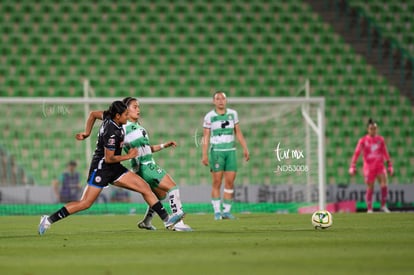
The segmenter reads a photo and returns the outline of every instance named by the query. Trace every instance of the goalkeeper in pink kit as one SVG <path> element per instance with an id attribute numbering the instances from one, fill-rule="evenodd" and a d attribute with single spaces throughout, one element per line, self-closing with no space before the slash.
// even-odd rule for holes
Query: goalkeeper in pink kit
<path id="1" fill-rule="evenodd" d="M 387 171 L 392 177 L 393 173 L 393 169 L 389 154 L 383 137 L 377 134 L 377 124 L 374 120 L 369 119 L 367 127 L 368 134 L 359 139 L 359 140 L 352 158 L 351 165 L 349 172 L 352 176 L 356 174 L 356 164 L 360 154 L 362 151 L 363 159 L 363 173 L 366 185 L 367 184 L 366 195 L 367 212 L 372 214 L 373 210 L 372 203 L 375 179 L 379 181 L 381 190 L 381 211 L 388 213 L 390 212 L 386 205 L 388 191 L 387 180 Z M 383 163 L 387 161 L 387 169 Z"/>

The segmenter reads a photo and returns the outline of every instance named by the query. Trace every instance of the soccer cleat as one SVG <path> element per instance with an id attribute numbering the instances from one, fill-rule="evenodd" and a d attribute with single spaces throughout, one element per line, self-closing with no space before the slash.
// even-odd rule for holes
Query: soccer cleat
<path id="1" fill-rule="evenodd" d="M 388 206 L 383 206 L 382 208 L 381 206 L 381 211 L 385 213 L 390 213 L 391 211 L 386 207 Z"/>
<path id="2" fill-rule="evenodd" d="M 176 223 L 173 227 L 173 230 L 176 231 L 188 232 L 193 231 L 191 227 L 183 222 L 183 220 L 180 220 L 180 221 Z"/>
<path id="3" fill-rule="evenodd" d="M 138 228 L 142 229 L 151 230 L 156 230 L 156 227 L 151 224 L 151 222 L 147 223 L 146 223 L 143 221 L 142 221 L 137 224 Z"/>
<path id="4" fill-rule="evenodd" d="M 39 225 L 38 230 L 39 235 L 43 235 L 44 234 L 46 230 L 50 228 L 51 224 L 48 219 L 48 216 L 45 215 L 41 216 L 41 217 Z"/>
<path id="5" fill-rule="evenodd" d="M 228 219 L 232 220 L 237 219 L 229 212 L 224 212 L 222 215 L 222 219 Z"/>
<path id="6" fill-rule="evenodd" d="M 168 217 L 170 218 L 164 223 L 166 229 L 172 230 L 174 225 L 176 224 L 181 220 L 182 220 L 185 215 L 185 213 L 183 212 L 179 214 L 175 214 Z"/>
<path id="7" fill-rule="evenodd" d="M 217 220 L 221 220 L 222 218 L 222 217 L 221 213 L 214 213 L 214 219 Z"/>
<path id="8" fill-rule="evenodd" d="M 369 214 L 372 214 L 374 212 L 372 211 L 374 210 L 371 209 L 367 210 L 368 215 Z"/>

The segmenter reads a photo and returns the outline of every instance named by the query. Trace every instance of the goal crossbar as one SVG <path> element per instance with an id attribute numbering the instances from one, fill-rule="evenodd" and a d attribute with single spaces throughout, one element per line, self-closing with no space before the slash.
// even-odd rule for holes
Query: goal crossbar
<path id="1" fill-rule="evenodd" d="M 320 209 L 324 209 L 326 204 L 325 183 L 326 179 L 325 162 L 325 97 L 311 97 L 305 96 L 303 97 L 232 97 L 228 99 L 229 104 L 235 103 L 248 104 L 273 104 L 271 103 L 296 105 L 302 108 L 302 116 L 307 125 L 317 135 L 318 153 L 317 161 L 319 162 L 318 168 L 318 188 L 319 198 L 318 205 Z M 109 104 L 116 100 L 120 100 L 120 97 L 30 97 L 0 97 L 0 105 L 5 104 L 40 104 L 83 104 L 87 105 L 92 104 Z M 150 97 L 138 98 L 143 104 L 158 104 L 162 105 L 181 104 L 212 104 L 212 97 L 186 97 L 162 98 Z M 316 117 L 311 118 L 307 106 L 312 105 L 316 107 Z M 85 118 L 87 114 L 85 108 Z"/>
<path id="2" fill-rule="evenodd" d="M 122 99 L 118 97 L 39 97 L 0 97 L 0 103 L 5 104 L 9 103 L 16 104 L 54 104 L 58 103 L 75 104 L 98 104 L 109 103 Z M 303 103 L 308 104 L 319 104 L 324 105 L 325 101 L 324 97 L 308 97 L 310 98 L 302 97 L 229 97 L 229 103 L 282 103 L 290 104 L 294 103 L 301 104 Z M 149 97 L 141 98 L 137 97 L 141 103 L 164 104 L 204 104 L 213 102 L 211 97 L 179 97 L 169 98 Z"/>

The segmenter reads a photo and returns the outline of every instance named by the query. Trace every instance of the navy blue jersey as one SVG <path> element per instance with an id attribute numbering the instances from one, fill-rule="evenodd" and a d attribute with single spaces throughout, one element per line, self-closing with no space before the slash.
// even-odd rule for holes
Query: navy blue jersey
<path id="1" fill-rule="evenodd" d="M 114 151 L 114 155 L 122 155 L 122 149 L 124 137 L 124 131 L 122 126 L 118 126 L 113 120 L 109 119 L 105 119 L 102 124 L 99 130 L 97 143 L 96 144 L 96 148 L 92 160 L 91 166 L 96 168 L 98 164 L 104 157 L 105 148 L 109 150 Z"/>

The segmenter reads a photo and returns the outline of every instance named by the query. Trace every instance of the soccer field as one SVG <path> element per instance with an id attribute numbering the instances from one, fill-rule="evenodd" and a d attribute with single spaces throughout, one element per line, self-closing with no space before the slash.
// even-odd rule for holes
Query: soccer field
<path id="1" fill-rule="evenodd" d="M 154 222 L 159 231 L 143 231 L 136 228 L 137 216 L 74 215 L 56 224 L 43 236 L 37 236 L 38 216 L 0 216 L 0 266 L 1 274 L 173 274 L 412 274 L 414 269 L 414 217 L 412 213 L 372 214 L 358 213 L 360 214 L 334 214 L 334 225 L 326 230 L 316 230 L 311 227 L 310 215 L 296 214 L 239 214 L 237 220 L 228 220 L 214 221 L 211 215 L 188 215 L 185 220 L 196 231 L 190 232 L 172 232 L 162 229 L 162 225 L 158 217 Z"/>

